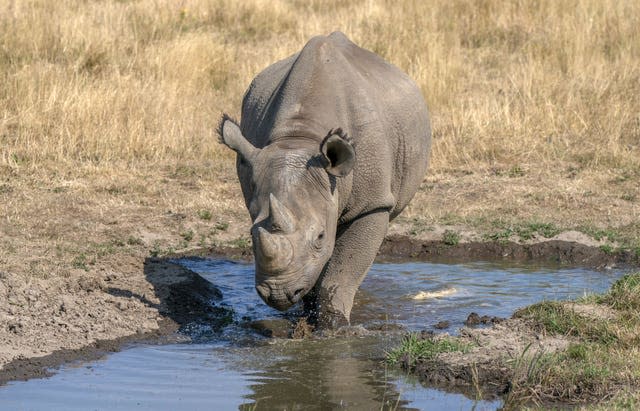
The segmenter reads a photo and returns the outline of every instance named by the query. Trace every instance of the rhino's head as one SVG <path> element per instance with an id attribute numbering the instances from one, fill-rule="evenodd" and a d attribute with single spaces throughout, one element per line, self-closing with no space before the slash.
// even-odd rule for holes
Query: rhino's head
<path id="1" fill-rule="evenodd" d="M 232 120 L 224 119 L 221 128 L 222 142 L 237 152 L 237 169 L 246 203 L 253 222 L 251 231 L 254 249 L 256 290 L 265 302 L 276 309 L 285 310 L 299 301 L 315 284 L 333 252 L 338 216 L 338 197 L 335 178 L 348 175 L 352 170 L 355 160 L 355 152 L 350 143 L 339 133 L 331 133 L 319 144 L 313 140 L 300 140 L 272 143 L 261 149 L 254 146 L 243 136 L 238 126 Z"/>

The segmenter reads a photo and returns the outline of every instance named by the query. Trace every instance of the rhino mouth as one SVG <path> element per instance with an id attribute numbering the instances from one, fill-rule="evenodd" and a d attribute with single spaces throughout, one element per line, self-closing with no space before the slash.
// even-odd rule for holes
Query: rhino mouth
<path id="1" fill-rule="evenodd" d="M 281 311 L 284 311 L 299 302 L 308 291 L 306 287 L 276 287 L 266 281 L 256 284 L 256 290 L 264 302 L 268 305 Z"/>

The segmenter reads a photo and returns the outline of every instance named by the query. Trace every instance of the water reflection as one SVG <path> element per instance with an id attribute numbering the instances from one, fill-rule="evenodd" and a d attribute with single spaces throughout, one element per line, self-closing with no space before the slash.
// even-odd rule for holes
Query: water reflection
<path id="1" fill-rule="evenodd" d="M 383 352 L 380 340 L 372 338 L 293 342 L 286 347 L 271 347 L 262 354 L 271 358 L 262 361 L 251 358 L 244 360 L 255 365 L 259 361 L 260 369 L 249 376 L 252 382 L 248 387 L 254 392 L 247 397 L 252 401 L 239 409 L 281 409 L 285 410 L 332 409 L 344 408 L 369 410 L 388 409 L 414 410 L 396 389 L 395 378 L 385 374 L 385 368 L 381 363 Z"/>

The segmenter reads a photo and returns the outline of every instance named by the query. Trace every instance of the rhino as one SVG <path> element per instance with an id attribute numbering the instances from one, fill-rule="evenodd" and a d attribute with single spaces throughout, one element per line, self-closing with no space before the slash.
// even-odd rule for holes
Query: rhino
<path id="1" fill-rule="evenodd" d="M 221 142 L 237 153 L 236 168 L 245 202 L 252 221 L 251 233 L 255 262 L 255 288 L 262 299 L 270 306 L 283 311 L 301 301 L 318 328 L 333 328 L 349 324 L 355 293 L 372 264 L 385 237 L 390 221 L 402 211 L 417 191 L 428 166 L 431 144 L 431 129 L 428 109 L 419 88 L 406 74 L 377 55 L 354 44 L 343 33 L 335 32 L 329 35 L 313 37 L 299 52 L 266 68 L 252 81 L 243 98 L 240 124 L 224 113 L 218 130 Z"/>

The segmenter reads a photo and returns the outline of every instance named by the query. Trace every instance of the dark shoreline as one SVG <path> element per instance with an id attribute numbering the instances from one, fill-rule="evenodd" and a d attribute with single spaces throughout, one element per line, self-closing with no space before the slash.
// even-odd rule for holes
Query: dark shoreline
<path id="1" fill-rule="evenodd" d="M 170 261 L 174 259 L 186 257 L 206 257 L 251 260 L 251 250 L 228 247 L 218 247 L 162 258 L 148 258 L 145 262 L 145 272 L 157 269 L 173 271 L 178 281 L 159 284 L 156 292 L 171 304 L 171 312 L 160 312 L 163 317 L 157 330 L 147 333 L 139 333 L 113 339 L 98 340 L 86 346 L 75 349 L 63 349 L 41 357 L 15 359 L 0 369 L 0 386 L 12 381 L 24 381 L 34 378 L 45 378 L 54 374 L 56 369 L 65 364 L 97 360 L 110 353 L 117 352 L 127 345 L 143 343 L 158 344 L 175 342 L 179 339 L 177 333 L 181 325 L 193 321 L 208 320 L 221 314 L 209 305 L 210 301 L 218 299 L 221 295 L 217 289 L 204 285 L 200 275 Z M 536 262 L 578 266 L 599 269 L 614 267 L 640 267 L 640 257 L 627 250 L 609 253 L 599 248 L 578 243 L 553 240 L 531 244 L 520 244 L 512 242 L 473 242 L 448 245 L 440 241 L 421 241 L 405 236 L 390 236 L 385 239 L 378 254 L 378 260 L 411 260 L 459 262 L 483 261 Z"/>

